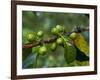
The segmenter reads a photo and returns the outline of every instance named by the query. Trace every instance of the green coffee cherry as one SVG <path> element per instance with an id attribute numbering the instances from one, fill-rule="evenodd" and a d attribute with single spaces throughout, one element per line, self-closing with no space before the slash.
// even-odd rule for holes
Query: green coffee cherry
<path id="1" fill-rule="evenodd" d="M 46 46 L 42 46 L 41 48 L 40 46 L 39 53 L 43 55 L 44 54 L 48 51 L 47 50 Z"/>
<path id="2" fill-rule="evenodd" d="M 55 42 L 53 42 L 50 47 L 53 52 L 57 47 L 57 43 Z"/>
<path id="3" fill-rule="evenodd" d="M 32 32 L 28 34 L 27 37 L 28 41 L 31 42 L 35 40 L 35 34 Z"/>
<path id="4" fill-rule="evenodd" d="M 63 32 L 64 30 L 64 28 L 62 26 L 58 25 L 57 24 L 56 28 L 59 32 Z"/>
<path id="5" fill-rule="evenodd" d="M 58 32 L 57 28 L 52 28 L 51 32 L 56 35 L 58 34 Z"/>
<path id="6" fill-rule="evenodd" d="M 58 38 L 56 42 L 59 44 L 62 44 L 63 43 L 63 39 L 62 38 Z"/>
<path id="7" fill-rule="evenodd" d="M 74 33 L 71 33 L 69 37 L 72 39 L 75 39 L 77 37 L 77 33 L 73 32 Z"/>
<path id="8" fill-rule="evenodd" d="M 39 31 L 38 33 L 37 31 L 37 36 L 40 37 L 44 36 L 43 35 L 43 31 Z"/>

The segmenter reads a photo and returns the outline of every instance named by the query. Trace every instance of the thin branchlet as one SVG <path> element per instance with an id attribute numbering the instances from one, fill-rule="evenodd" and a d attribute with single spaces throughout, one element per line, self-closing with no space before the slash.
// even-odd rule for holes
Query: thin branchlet
<path id="1" fill-rule="evenodd" d="M 58 36 L 54 36 L 45 40 L 40 41 L 36 41 L 32 43 L 25 44 L 24 43 L 23 48 L 30 48 L 43 44 L 41 43 L 45 43 L 48 44 L 56 41 L 57 37 Z M 86 31 L 90 31 L 89 30 L 88 28 L 83 28 L 77 27 L 76 29 L 70 32 L 66 32 L 65 30 L 62 34 L 67 35 L 67 36 L 74 32 L 79 33 Z"/>

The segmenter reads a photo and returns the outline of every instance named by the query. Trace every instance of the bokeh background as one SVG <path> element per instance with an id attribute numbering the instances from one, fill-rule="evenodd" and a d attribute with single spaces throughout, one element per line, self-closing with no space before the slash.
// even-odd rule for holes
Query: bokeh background
<path id="1" fill-rule="evenodd" d="M 23 45 L 28 43 L 26 36 L 29 32 L 33 32 L 36 33 L 40 30 L 42 30 L 43 31 L 45 35 L 44 34 L 44 39 L 46 39 L 52 36 L 51 32 L 51 28 L 55 27 L 56 25 L 60 25 L 64 27 L 67 32 L 68 32 L 72 31 L 75 26 L 85 27 L 83 28 L 89 27 L 89 14 L 85 14 L 73 13 L 62 13 L 56 12 L 58 13 L 54 12 L 43 12 L 27 11 L 23 11 L 22 14 L 22 42 Z M 59 67 L 76 66 L 87 66 L 87 64 L 83 63 L 77 61 L 77 65 L 76 62 L 73 62 L 73 63 L 69 65 L 65 62 L 64 55 L 64 51 L 63 47 L 60 46 L 59 45 L 55 51 L 50 51 L 49 49 L 47 55 L 43 56 L 40 56 L 38 59 L 38 63 L 37 68 L 44 68 L 55 67 Z M 23 49 L 22 58 L 23 56 L 22 63 L 22 68 L 26 69 L 27 68 L 35 68 L 35 63 L 36 53 L 34 52 L 34 48 L 32 48 L 32 52 L 30 49 L 24 50 Z M 83 32 L 85 33 L 81 33 L 85 36 L 85 38 L 89 44 L 89 32 Z M 49 48 L 49 45 L 48 46 Z"/>

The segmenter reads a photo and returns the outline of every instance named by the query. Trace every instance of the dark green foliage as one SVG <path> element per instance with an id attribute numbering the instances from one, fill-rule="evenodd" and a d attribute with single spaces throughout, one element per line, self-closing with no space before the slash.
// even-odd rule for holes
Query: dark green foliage
<path id="1" fill-rule="evenodd" d="M 76 59 L 76 50 L 74 46 L 68 43 L 68 45 L 67 43 L 65 47 L 64 48 L 64 57 L 66 61 L 68 64 L 72 62 Z"/>
<path id="2" fill-rule="evenodd" d="M 23 51 L 22 55 L 22 57 L 23 55 L 22 60 L 25 60 L 30 54 L 31 52 L 32 54 L 32 48 L 26 48 L 21 51 Z"/>
<path id="3" fill-rule="evenodd" d="M 32 53 L 30 53 L 24 61 L 23 59 L 23 63 L 22 68 L 25 68 L 23 69 L 28 68 L 33 68 L 35 61 L 36 54 Z"/>
<path id="4" fill-rule="evenodd" d="M 76 47 L 75 47 L 77 52 L 76 56 L 76 60 L 81 61 L 89 61 L 89 57 L 87 56 Z"/>

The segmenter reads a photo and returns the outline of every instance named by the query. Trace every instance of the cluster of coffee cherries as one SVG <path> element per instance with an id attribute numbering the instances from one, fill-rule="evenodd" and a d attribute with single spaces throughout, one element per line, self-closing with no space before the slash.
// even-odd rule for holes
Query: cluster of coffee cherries
<path id="1" fill-rule="evenodd" d="M 57 36 L 56 42 L 53 43 L 51 49 L 53 50 L 57 49 L 56 48 L 57 45 L 61 45 L 63 43 L 63 39 L 58 35 L 61 35 L 62 32 L 64 32 L 64 27 L 63 27 L 59 25 L 55 26 L 57 27 L 52 28 L 51 32 L 52 32 L 53 35 Z M 53 47 L 55 43 L 56 46 L 54 47 Z"/>
<path id="2" fill-rule="evenodd" d="M 42 55 L 46 54 L 48 50 L 46 45 L 47 44 L 43 42 L 43 35 L 44 35 L 43 31 L 39 31 L 35 34 L 34 32 L 29 33 L 27 36 L 27 40 L 32 43 L 35 41 L 39 41 L 40 40 L 41 41 L 41 45 L 39 45 L 35 47 L 34 48 L 35 52 Z M 54 42 L 50 43 L 50 47 L 49 47 L 53 52 L 57 47 L 57 45 L 62 45 L 64 41 L 63 36 L 62 38 L 62 34 L 64 31 L 64 27 L 63 26 L 57 25 L 57 26 L 52 28 L 51 31 L 51 33 L 55 36 L 57 36 L 57 38 Z M 76 33 L 72 33 L 70 36 L 70 38 L 74 39 L 76 35 Z"/>
<path id="3" fill-rule="evenodd" d="M 30 43 L 32 43 L 36 41 L 42 41 L 43 39 L 43 35 L 44 35 L 43 31 L 38 31 L 36 34 L 32 32 L 27 35 L 27 38 Z M 35 52 L 40 54 L 44 54 L 48 51 L 47 50 L 46 44 L 41 42 L 41 45 L 34 47 Z"/>

